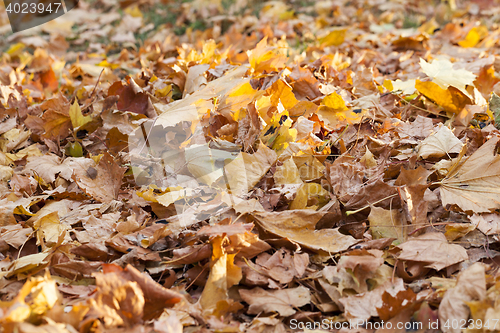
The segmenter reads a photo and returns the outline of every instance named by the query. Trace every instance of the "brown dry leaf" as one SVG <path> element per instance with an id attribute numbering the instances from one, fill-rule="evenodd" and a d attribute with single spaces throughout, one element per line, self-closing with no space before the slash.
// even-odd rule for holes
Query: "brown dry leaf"
<path id="1" fill-rule="evenodd" d="M 19 224 L 12 225 L 5 225 L 0 227 L 0 241 L 4 241 L 7 244 L 17 249 L 19 249 L 22 245 L 26 243 L 29 238 L 33 235 L 33 229 L 29 227 L 24 228 Z"/>
<path id="2" fill-rule="evenodd" d="M 433 172 L 428 170 L 421 166 L 414 170 L 402 169 L 400 174 L 397 179 L 394 185 L 400 186 L 404 185 L 408 186 L 423 185 L 427 185 L 427 179 Z"/>
<path id="3" fill-rule="evenodd" d="M 444 268 L 468 259 L 467 251 L 462 246 L 454 244 L 449 244 L 444 234 L 436 232 L 431 233 L 427 233 L 407 241 L 397 246 L 402 250 L 398 257 L 399 260 L 407 260 L 425 263 L 426 267 L 435 269 L 439 271 Z"/>
<path id="4" fill-rule="evenodd" d="M 416 225 L 428 224 L 427 216 L 429 203 L 424 199 L 426 191 L 428 191 L 428 185 L 416 185 L 414 186 L 405 186 L 402 188 L 401 195 L 404 202 L 410 218 L 409 219 L 411 224 Z"/>
<path id="5" fill-rule="evenodd" d="M 374 277 L 378 268 L 384 263 L 384 259 L 382 257 L 384 251 L 376 250 L 354 250 L 349 253 L 349 255 L 342 256 L 338 262 L 338 267 L 344 269 L 352 275 L 359 286 L 362 290 L 368 290 L 367 280 Z"/>
<path id="6" fill-rule="evenodd" d="M 453 133 L 449 128 L 440 124 L 437 131 L 431 135 L 421 142 L 418 148 L 418 157 L 425 159 L 431 157 L 442 157 L 454 153 L 460 153 L 462 148 L 463 144 Z"/>
<path id="7" fill-rule="evenodd" d="M 340 299 L 341 304 L 343 304 L 346 318 L 352 320 L 358 320 L 365 321 L 369 319 L 373 316 L 378 316 L 378 312 L 377 309 L 383 306 L 382 294 L 387 293 L 395 297 L 400 292 L 405 290 L 404 284 L 402 278 L 396 278 L 393 284 L 390 280 L 389 280 L 384 283 L 373 290 L 357 295 L 346 297 Z"/>
<path id="8" fill-rule="evenodd" d="M 471 223 L 479 230 L 486 235 L 494 235 L 500 233 L 500 216 L 497 214 L 491 213 L 493 214 L 473 214 L 470 218 Z"/>
<path id="9" fill-rule="evenodd" d="M 408 232 L 408 227 L 406 224 L 406 220 L 401 212 L 395 209 L 389 210 L 377 207 L 371 207 L 370 214 L 368 218 L 372 235 L 375 239 L 386 238 L 393 238 L 397 239 L 397 244 L 402 243 L 406 240 Z"/>
<path id="10" fill-rule="evenodd" d="M 234 285 L 238 284 L 242 277 L 241 267 L 234 265 L 234 260 L 235 254 L 228 254 L 223 247 L 226 237 L 217 236 L 212 241 L 212 265 L 205 287 L 199 300 L 199 302 L 205 314 L 213 314 L 217 316 L 225 315 L 227 311 L 235 306 L 228 296 L 228 289 Z"/>
<path id="11" fill-rule="evenodd" d="M 258 272 L 263 273 L 281 284 L 286 284 L 291 282 L 294 278 L 302 278 L 309 263 L 309 255 L 306 253 L 299 254 L 294 252 L 293 256 L 290 251 L 286 249 L 281 249 L 276 252 L 264 262 L 259 261 L 255 268 Z"/>
<path id="12" fill-rule="evenodd" d="M 44 137 L 51 139 L 63 139 L 68 135 L 72 125 L 69 115 L 64 114 L 57 112 L 53 110 L 47 110 L 42 117 L 43 121 Z"/>
<path id="13" fill-rule="evenodd" d="M 75 173 L 74 178 L 79 187 L 89 195 L 100 202 L 107 203 L 117 199 L 120 191 L 123 176 L 126 170 L 125 168 L 120 167 L 109 153 L 105 152 L 97 165 L 90 166 L 86 169 L 80 168 L 74 168 Z"/>
<path id="14" fill-rule="evenodd" d="M 69 158 L 63 161 L 56 155 L 49 154 L 44 156 L 29 157 L 28 162 L 25 167 L 24 170 L 25 173 L 31 173 L 37 175 L 42 178 L 45 182 L 50 183 L 54 182 L 56 178 L 56 174 L 67 180 L 70 180 L 73 173 L 71 165 L 73 163 L 73 159 Z"/>
<path id="15" fill-rule="evenodd" d="M 441 325 L 441 329 L 446 333 L 457 333 L 461 332 L 460 327 L 450 325 L 447 327 L 443 324 L 447 322 L 460 322 L 469 318 L 470 310 L 466 303 L 467 302 L 483 300 L 486 296 L 486 291 L 485 268 L 483 264 L 479 263 L 475 263 L 464 271 L 459 274 L 456 286 L 446 291 L 439 307 L 439 317 Z"/>
<path id="16" fill-rule="evenodd" d="M 358 242 L 354 237 L 341 234 L 337 229 L 327 229 L 315 230 L 316 223 L 327 213 L 306 209 L 302 210 L 295 210 L 280 212 L 258 212 L 253 214 L 261 227 L 267 231 L 301 245 L 312 250 L 321 251 L 325 251 L 331 253 L 336 253 L 344 251 L 352 245 Z"/>
<path id="17" fill-rule="evenodd" d="M 302 286 L 295 288 L 290 288 L 282 290 L 267 291 L 258 287 L 250 290 L 240 289 L 239 292 L 242 299 L 250 305 L 248 311 L 249 314 L 257 314 L 261 312 L 270 313 L 277 312 L 280 316 L 287 317 L 296 313 L 295 309 L 310 303 L 311 299 L 310 293 L 308 289 Z"/>
<path id="18" fill-rule="evenodd" d="M 103 264 L 103 273 L 95 273 L 97 289 L 95 297 L 89 300 L 89 304 L 91 310 L 88 316 L 92 318 L 103 317 L 105 327 L 112 327 L 123 326 L 130 327 L 142 322 L 144 320 L 149 320 L 159 316 L 165 307 L 171 307 L 182 300 L 182 296 L 175 292 L 164 288 L 150 278 L 133 267 L 129 265 L 124 269 L 114 264 Z"/>
<path id="19" fill-rule="evenodd" d="M 124 84 L 120 81 L 115 82 L 108 90 L 108 96 L 119 96 L 117 104 L 118 109 L 122 111 L 127 111 L 148 116 L 149 118 L 153 118 L 157 116 L 154 108 L 149 96 L 142 90 L 132 78 L 128 78 L 126 84 Z"/>
<path id="20" fill-rule="evenodd" d="M 477 150 L 461 165 L 450 172 L 445 179 L 441 181 L 441 188 L 440 193 L 443 206 L 450 204 L 455 204 L 465 211 L 472 211 L 475 213 L 488 213 L 492 210 L 500 208 L 500 156 L 495 153 L 496 146 L 500 139 L 499 137 L 492 137 Z"/>
<path id="21" fill-rule="evenodd" d="M 257 183 L 268 171 L 277 159 L 276 152 L 261 143 L 258 150 L 255 154 L 241 153 L 233 160 L 224 167 L 227 178 L 227 182 L 233 194 L 237 195 L 241 195 L 245 194 L 254 187 Z"/>
<path id="22" fill-rule="evenodd" d="M 102 320 L 105 328 L 108 329 L 122 326 L 130 328 L 142 322 L 143 318 L 145 301 L 143 292 L 136 282 L 127 280 L 114 273 L 103 274 L 102 272 L 95 275 L 97 290 L 94 298 L 89 299 L 90 312 L 85 316 L 88 321 L 90 317 L 94 320 Z"/>
<path id="23" fill-rule="evenodd" d="M 391 202 L 390 198 L 397 193 L 396 188 L 384 182 L 381 175 L 376 175 L 365 181 L 366 173 L 366 168 L 360 163 L 353 162 L 353 160 L 346 157 L 341 157 L 335 160 L 333 164 L 327 165 L 326 170 L 326 177 L 331 185 L 334 192 L 347 209 L 355 209 L 363 207 L 386 198 L 389 198 L 385 202 Z"/>
<path id="24" fill-rule="evenodd" d="M 385 292 L 382 296 L 383 306 L 377 309 L 378 314 L 380 318 L 385 321 L 395 317 L 399 313 L 405 310 L 410 307 L 412 307 L 415 302 L 416 298 L 416 294 L 410 289 L 399 292 L 394 296 L 389 293 Z"/>
<path id="25" fill-rule="evenodd" d="M 9 13 L 0 4 L 0 78 L 0 300 L 0 320 L 1 332 L 100 332 L 119 333 L 176 332 L 214 332 L 285 333 L 296 319 L 300 330 L 316 329 L 312 322 L 364 319 L 394 325 L 416 321 L 437 323 L 439 308 L 441 319 L 493 321 L 500 316 L 499 288 L 494 269 L 472 271 L 474 262 L 495 262 L 500 211 L 499 109 L 487 101 L 492 93 L 500 94 L 497 17 L 500 0 L 445 0 L 385 1 L 328 1 L 286 1 L 168 0 L 122 1 L 65 0 L 67 13 L 37 29 L 9 35 Z M 414 32 L 400 29 L 416 23 Z M 45 268 L 54 278 L 41 278 Z M 454 290 L 456 270 L 461 282 Z M 376 333 L 391 333 L 386 325 Z M 156 17 L 166 18 L 159 26 Z"/>

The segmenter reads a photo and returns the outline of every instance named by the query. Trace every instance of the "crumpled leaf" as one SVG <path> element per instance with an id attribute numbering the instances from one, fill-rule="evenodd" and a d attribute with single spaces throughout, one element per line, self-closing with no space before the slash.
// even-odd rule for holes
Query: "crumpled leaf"
<path id="1" fill-rule="evenodd" d="M 102 317 L 104 322 L 105 327 L 109 328 L 123 325 L 129 327 L 142 322 L 159 316 L 165 307 L 171 307 L 182 300 L 182 296 L 176 292 L 166 289 L 130 265 L 124 269 L 114 264 L 103 264 L 103 273 L 95 273 L 97 290 L 94 298 L 89 300 L 91 311 L 89 317 Z"/>
<path id="2" fill-rule="evenodd" d="M 70 165 L 71 159 L 67 159 L 63 161 L 61 161 L 60 157 L 50 154 L 46 154 L 48 155 L 29 157 L 28 162 L 24 168 L 25 172 L 31 171 L 41 177 L 45 182 L 50 183 L 54 182 L 58 174 L 63 178 L 70 181 L 73 171 Z"/>
<path id="3" fill-rule="evenodd" d="M 441 198 L 443 206 L 450 204 L 455 204 L 465 211 L 472 211 L 476 213 L 489 212 L 492 210 L 500 208 L 500 156 L 495 153 L 496 146 L 500 139 L 497 137 L 493 137 L 485 143 L 477 150 L 461 165 L 450 172 L 445 179 L 441 181 Z"/>
<path id="4" fill-rule="evenodd" d="M 474 86 L 473 83 L 476 77 L 472 72 L 464 69 L 454 69 L 452 64 L 449 60 L 443 59 L 434 59 L 430 64 L 423 59 L 420 59 L 420 65 L 423 72 L 433 80 L 433 82 L 440 86 L 442 89 L 446 89 L 451 86 L 461 91 L 467 97 L 471 98 L 470 93 L 466 90 L 466 86 Z"/>
<path id="5" fill-rule="evenodd" d="M 495 235 L 500 233 L 500 217 L 497 213 L 485 214 L 478 214 L 474 213 L 470 218 L 471 223 L 477 227 L 477 229 L 484 233 L 486 235 Z"/>
<path id="6" fill-rule="evenodd" d="M 446 333 L 458 333 L 462 331 L 459 327 L 451 325 L 447 327 L 443 323 L 450 322 L 462 322 L 469 318 L 470 310 L 466 303 L 467 302 L 482 300 L 486 297 L 486 292 L 485 269 L 484 265 L 480 263 L 475 263 L 464 271 L 459 274 L 456 286 L 446 291 L 442 300 L 439 306 L 439 317 L 442 331 Z"/>
<path id="7" fill-rule="evenodd" d="M 245 194 L 256 185 L 259 180 L 263 177 L 277 160 L 277 156 L 275 152 L 261 143 L 257 152 L 253 154 L 241 153 L 232 161 L 224 167 L 228 183 L 232 193 L 236 195 L 240 195 Z"/>
<path id="8" fill-rule="evenodd" d="M 384 283 L 373 290 L 365 293 L 342 298 L 339 300 L 344 306 L 344 311 L 346 318 L 354 321 L 358 320 L 365 321 L 369 319 L 373 316 L 378 316 L 377 308 L 383 307 L 382 295 L 386 292 L 395 297 L 398 292 L 405 290 L 404 284 L 402 278 L 396 278 L 393 284 L 390 280 L 389 280 Z"/>
<path id="9" fill-rule="evenodd" d="M 76 168 L 74 178 L 79 187 L 92 197 L 99 201 L 107 203 L 118 198 L 119 192 L 121 187 L 123 175 L 125 174 L 126 169 L 118 165 L 110 154 L 106 152 L 97 165 L 88 165 L 87 169 L 81 168 Z"/>
<path id="10" fill-rule="evenodd" d="M 462 246 L 454 244 L 449 244 L 444 234 L 436 232 L 430 232 L 406 241 L 398 246 L 402 251 L 397 258 L 400 260 L 407 260 L 426 263 L 426 267 L 435 269 L 439 271 L 444 268 L 468 259 L 468 255 L 466 250 Z"/>
<path id="11" fill-rule="evenodd" d="M 444 126 L 440 126 L 436 132 L 431 135 L 421 142 L 418 148 L 418 157 L 425 159 L 431 157 L 442 157 L 454 153 L 460 153 L 463 144 L 453 133 L 448 127 Z"/>
<path id="12" fill-rule="evenodd" d="M 290 316 L 296 313 L 295 309 L 310 303 L 311 299 L 309 290 L 302 286 L 295 288 L 289 288 L 282 290 L 277 290 L 267 291 L 259 287 L 250 290 L 240 289 L 239 292 L 242 299 L 250 305 L 248 312 L 250 314 L 257 314 L 261 312 L 270 313 L 276 312 L 281 316 L 285 317 Z"/>
<path id="13" fill-rule="evenodd" d="M 314 225 L 327 213 L 306 209 L 292 210 L 280 212 L 257 212 L 253 214 L 260 226 L 267 231 L 301 245 L 312 250 L 319 251 L 325 251 L 331 253 L 337 253 L 345 250 L 359 241 L 352 237 L 342 234 L 336 229 L 326 229 L 316 230 Z"/>

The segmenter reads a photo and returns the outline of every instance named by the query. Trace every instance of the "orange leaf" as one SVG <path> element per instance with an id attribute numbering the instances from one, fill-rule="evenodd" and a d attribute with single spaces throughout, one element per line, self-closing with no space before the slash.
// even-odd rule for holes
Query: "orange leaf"
<path id="1" fill-rule="evenodd" d="M 415 86 L 417 90 L 421 93 L 426 97 L 436 104 L 444 108 L 447 112 L 458 113 L 468 104 L 473 104 L 469 97 L 465 96 L 461 91 L 451 86 L 446 89 L 443 89 L 433 82 L 423 82 L 419 80 L 416 80 Z"/>

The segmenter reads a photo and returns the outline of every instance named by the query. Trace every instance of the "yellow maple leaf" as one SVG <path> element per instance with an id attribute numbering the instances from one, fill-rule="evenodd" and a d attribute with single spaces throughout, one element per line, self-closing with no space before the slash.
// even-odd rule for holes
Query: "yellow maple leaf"
<path id="1" fill-rule="evenodd" d="M 327 35 L 326 36 L 319 39 L 319 41 L 323 47 L 328 46 L 338 46 L 342 44 L 345 40 L 346 30 L 348 29 L 344 28 L 336 28 Z"/>
<path id="2" fill-rule="evenodd" d="M 274 150 L 279 152 L 283 150 L 288 146 L 290 142 L 295 142 L 297 135 L 297 130 L 292 128 L 292 120 L 290 119 L 288 111 L 284 110 L 281 112 L 276 112 L 272 118 L 270 122 L 264 129 L 262 133 L 261 139 L 263 143 Z M 282 108 L 281 103 L 278 106 L 278 110 Z"/>
<path id="3" fill-rule="evenodd" d="M 338 95 L 335 91 L 324 98 L 321 104 L 335 111 L 342 111 L 347 110 L 347 108 L 344 101 L 340 95 Z"/>
<path id="4" fill-rule="evenodd" d="M 70 106 L 69 113 L 72 125 L 75 130 L 91 121 L 93 119 L 89 116 L 83 116 L 82 112 L 77 100 L 75 100 L 74 104 Z"/>
<path id="5" fill-rule="evenodd" d="M 256 48 L 248 52 L 249 63 L 255 72 L 262 72 L 266 71 L 268 72 L 277 71 L 285 67 L 286 62 L 288 58 L 277 48 L 268 46 L 267 41 L 267 36 L 257 44 Z"/>
<path id="6" fill-rule="evenodd" d="M 267 91 L 272 95 L 270 100 L 272 105 L 277 106 L 280 101 L 287 110 L 295 106 L 298 102 L 298 101 L 293 93 L 292 89 L 289 84 L 282 80 L 277 80 Z"/>
<path id="7" fill-rule="evenodd" d="M 472 97 L 467 90 L 467 86 L 474 86 L 474 80 L 476 79 L 476 75 L 469 71 L 464 69 L 455 69 L 450 61 L 445 59 L 436 59 L 429 63 L 422 59 L 420 59 L 420 65 L 424 73 L 431 78 L 433 82 L 437 84 L 441 89 L 446 89 L 450 86 L 454 87 L 462 92 L 466 96 L 472 99 Z"/>
<path id="8" fill-rule="evenodd" d="M 419 80 L 416 80 L 415 86 L 417 90 L 421 93 L 426 97 L 436 104 L 444 108 L 447 112 L 458 113 L 468 104 L 472 104 L 471 99 L 465 95 L 459 90 L 454 87 L 448 87 L 447 89 L 443 89 L 437 84 L 433 82 L 423 82 Z"/>
<path id="9" fill-rule="evenodd" d="M 478 27 L 473 27 L 468 33 L 464 39 L 458 42 L 458 43 L 461 47 L 468 48 L 474 47 L 483 39 L 488 35 L 488 29 L 484 26 L 476 26 Z"/>

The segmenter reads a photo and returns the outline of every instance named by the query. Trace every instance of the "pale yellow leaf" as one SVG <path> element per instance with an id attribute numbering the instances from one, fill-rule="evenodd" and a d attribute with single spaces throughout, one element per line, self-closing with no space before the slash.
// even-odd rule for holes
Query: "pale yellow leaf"
<path id="1" fill-rule="evenodd" d="M 464 163 L 453 170 L 441 183 L 440 193 L 443 206 L 450 204 L 455 204 L 465 211 L 472 211 L 476 213 L 489 212 L 492 210 L 500 208 L 500 155 L 496 154 L 496 146 L 500 138 L 494 137 L 485 143 L 468 158 Z"/>

